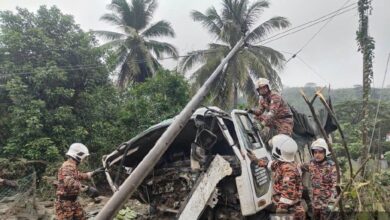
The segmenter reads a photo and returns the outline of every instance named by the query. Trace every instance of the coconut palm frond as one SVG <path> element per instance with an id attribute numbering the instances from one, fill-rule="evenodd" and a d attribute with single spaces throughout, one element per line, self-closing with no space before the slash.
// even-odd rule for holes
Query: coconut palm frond
<path id="1" fill-rule="evenodd" d="M 255 46 L 251 45 L 250 47 L 249 45 L 249 50 L 253 53 L 257 55 L 262 55 L 267 58 L 272 65 L 279 69 L 282 69 L 284 65 L 285 62 L 285 58 L 283 54 L 269 47 L 263 46 Z"/>
<path id="2" fill-rule="evenodd" d="M 219 26 L 220 23 L 218 19 L 217 22 L 215 22 L 214 17 L 210 17 L 198 11 L 192 11 L 191 13 L 191 17 L 192 17 L 194 21 L 198 21 L 198 22 L 202 23 L 202 25 L 208 29 L 208 31 L 218 37 L 221 31 L 222 26 Z"/>
<path id="3" fill-rule="evenodd" d="M 174 31 L 169 22 L 161 20 L 156 23 L 152 25 L 144 31 L 143 31 L 141 35 L 149 38 L 150 37 L 163 37 L 167 36 L 171 37 L 175 37 L 175 35 Z"/>
<path id="4" fill-rule="evenodd" d="M 93 31 L 93 33 L 108 40 L 118 40 L 126 38 L 127 36 L 121 33 L 110 31 L 105 31 L 100 30 L 96 31 Z"/>
<path id="5" fill-rule="evenodd" d="M 107 13 L 103 15 L 100 19 L 101 20 L 109 23 L 115 26 L 121 26 L 123 25 L 123 21 L 117 14 L 113 13 Z"/>
<path id="6" fill-rule="evenodd" d="M 269 7 L 269 2 L 264 0 L 262 1 L 258 1 L 253 3 L 248 7 L 245 19 L 244 21 L 249 27 L 253 25 L 258 19 L 264 10 L 264 9 Z"/>
<path id="7" fill-rule="evenodd" d="M 126 40 L 124 39 L 119 39 L 117 40 L 113 40 L 103 44 L 99 46 L 99 48 L 104 49 L 104 50 L 117 48 L 123 45 L 125 45 Z"/>
<path id="8" fill-rule="evenodd" d="M 167 43 L 151 40 L 145 42 L 146 47 L 150 50 L 153 51 L 157 58 L 157 59 L 161 59 L 163 54 L 167 54 L 167 55 L 171 56 L 176 59 L 178 58 L 178 53 L 175 47 L 172 45 L 168 43 Z"/>
<path id="9" fill-rule="evenodd" d="M 184 73 L 186 72 L 194 66 L 195 64 L 200 63 L 205 63 L 207 59 L 207 54 L 213 53 L 213 50 L 211 49 L 207 49 L 209 50 L 201 50 L 193 51 L 187 54 L 179 63 L 178 68 L 179 72 Z"/>
<path id="10" fill-rule="evenodd" d="M 175 47 L 168 43 L 149 40 L 148 38 L 165 36 L 170 37 L 175 37 L 174 31 L 168 22 L 164 21 L 159 21 L 151 25 L 150 24 L 153 14 L 157 7 L 157 0 L 129 0 L 129 3 L 125 0 L 113 0 L 107 7 L 112 12 L 104 15 L 101 19 L 112 24 L 123 31 L 123 34 L 109 31 L 95 31 L 96 34 L 104 37 L 110 41 L 103 45 L 106 49 L 110 47 L 116 51 L 116 66 L 120 69 L 118 75 L 118 83 L 123 89 L 128 83 L 135 82 L 142 82 L 148 77 L 153 76 L 155 70 L 161 67 L 156 58 L 161 58 L 163 53 L 172 56 L 177 57 L 177 51 Z"/>
<path id="11" fill-rule="evenodd" d="M 274 17 L 266 21 L 258 26 L 249 34 L 248 38 L 247 38 L 249 43 L 252 43 L 256 41 L 259 41 L 265 38 L 271 31 L 285 28 L 291 25 L 290 24 L 290 23 L 286 18 L 278 16 L 279 17 Z"/>

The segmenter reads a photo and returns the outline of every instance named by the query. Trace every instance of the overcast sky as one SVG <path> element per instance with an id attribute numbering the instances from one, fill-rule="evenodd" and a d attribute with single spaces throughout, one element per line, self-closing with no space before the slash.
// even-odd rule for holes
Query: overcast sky
<path id="1" fill-rule="evenodd" d="M 281 74 L 283 84 L 290 86 L 302 86 L 309 81 L 322 85 L 331 84 L 333 88 L 351 87 L 362 82 L 362 55 L 357 52 L 357 45 L 355 35 L 358 25 L 358 16 L 357 9 L 337 16 L 299 53 L 298 57 L 290 60 Z M 154 21 L 165 19 L 171 23 L 176 33 L 176 39 L 163 39 L 177 46 L 181 56 L 192 50 L 205 49 L 208 43 L 216 41 L 200 24 L 193 22 L 189 15 L 192 10 L 204 12 L 210 5 L 220 9 L 220 0 L 158 0 L 159 5 L 154 16 Z M 98 19 L 107 11 L 106 6 L 111 0 L 0 0 L 0 10 L 15 10 L 16 6 L 22 7 L 34 12 L 41 5 L 55 5 L 64 13 L 73 15 L 76 22 L 85 30 L 113 30 L 110 25 Z M 270 0 L 270 8 L 265 11 L 259 23 L 275 16 L 283 16 L 289 19 L 294 27 L 339 9 L 347 0 Z M 387 57 L 390 52 L 390 14 L 386 13 L 390 6 L 390 0 L 374 0 L 372 14 L 370 18 L 370 33 L 376 42 L 374 65 L 374 87 L 380 87 L 383 80 Z M 283 52 L 287 59 L 301 48 L 321 28 L 324 22 L 297 33 L 286 36 L 267 45 Z M 163 63 L 168 69 L 173 67 L 178 63 L 174 61 L 164 61 Z M 385 86 L 390 84 L 389 75 L 385 82 Z M 348 4 L 358 1 L 350 0 Z"/>

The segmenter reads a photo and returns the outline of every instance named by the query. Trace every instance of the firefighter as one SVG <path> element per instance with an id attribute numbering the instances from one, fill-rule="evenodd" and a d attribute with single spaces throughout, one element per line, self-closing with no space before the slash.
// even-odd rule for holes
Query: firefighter
<path id="1" fill-rule="evenodd" d="M 62 165 L 58 170 L 57 183 L 57 189 L 56 194 L 57 198 L 55 202 L 55 206 L 56 216 L 58 220 L 83 220 L 87 218 L 84 211 L 80 204 L 77 200 L 77 198 L 80 193 L 88 190 L 88 187 L 81 184 L 80 181 L 90 179 L 94 174 L 94 172 L 83 173 L 78 171 L 77 167 L 89 154 L 88 148 L 84 145 L 80 143 L 73 143 L 66 154 L 68 158 Z"/>
<path id="2" fill-rule="evenodd" d="M 302 191 L 303 191 L 302 178 L 298 165 L 294 162 L 295 154 L 297 153 L 298 147 L 295 141 L 287 135 L 283 134 L 280 134 L 273 137 L 269 143 L 273 146 L 272 155 L 276 159 L 270 162 L 264 159 L 259 159 L 252 153 L 248 153 L 248 157 L 260 167 L 267 167 L 273 172 L 273 194 L 272 199 L 273 203 L 276 208 L 276 214 L 280 214 L 293 215 L 293 219 L 306 219 L 305 211 L 301 203 Z"/>
<path id="3" fill-rule="evenodd" d="M 293 131 L 293 119 L 291 110 L 286 101 L 284 101 L 280 94 L 271 90 L 270 84 L 268 79 L 263 78 L 259 78 L 255 83 L 255 87 L 260 96 L 259 99 L 259 108 L 257 109 L 250 110 L 247 112 L 254 114 L 256 119 L 258 119 L 268 133 L 270 130 L 275 132 L 278 134 L 283 134 L 291 136 Z"/>
<path id="4" fill-rule="evenodd" d="M 326 142 L 322 137 L 313 142 L 311 146 L 311 150 L 313 158 L 309 163 L 305 163 L 301 165 L 302 172 L 309 172 L 311 180 L 311 195 L 313 218 L 320 220 L 326 219 L 330 213 L 330 208 L 333 204 L 334 199 L 337 197 L 336 184 L 337 186 L 337 172 L 336 168 L 335 163 L 330 157 L 330 152 L 328 146 Z"/>

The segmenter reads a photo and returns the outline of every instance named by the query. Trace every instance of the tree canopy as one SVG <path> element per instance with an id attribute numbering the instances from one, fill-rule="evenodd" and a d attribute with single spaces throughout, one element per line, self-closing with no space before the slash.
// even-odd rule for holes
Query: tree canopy
<path id="1" fill-rule="evenodd" d="M 48 8 L 42 5 L 35 14 L 19 7 L 15 13 L 8 11 L 0 12 L 0 50 L 3 56 L 0 62 L 0 87 L 1 91 L 0 110 L 3 114 L 0 124 L 1 140 L 1 153 L 8 156 L 23 157 L 29 159 L 42 159 L 50 161 L 55 160 L 64 153 L 70 143 L 80 141 L 92 146 L 92 150 L 98 149 L 102 145 L 92 138 L 100 132 L 96 127 L 99 123 L 108 124 L 113 123 L 109 102 L 115 102 L 115 92 L 109 77 L 109 70 L 101 61 L 103 54 L 101 50 L 96 48 L 96 42 L 92 34 L 83 31 L 75 23 L 72 16 L 62 14 L 58 8 L 54 7 Z M 108 136 L 104 145 L 113 140 Z M 96 97 L 103 92 L 104 96 Z"/>
<path id="2" fill-rule="evenodd" d="M 143 82 L 147 78 L 152 76 L 161 66 L 157 59 L 161 58 L 165 54 L 175 57 L 179 56 L 176 49 L 172 44 L 155 40 L 156 37 L 174 37 L 175 33 L 169 22 L 162 20 L 152 23 L 151 22 L 153 14 L 157 7 L 157 0 L 133 0 L 129 3 L 125 0 L 112 0 L 112 3 L 108 5 L 108 9 L 112 12 L 103 15 L 101 19 L 120 29 L 122 32 L 104 31 L 95 31 L 96 34 L 105 38 L 109 41 L 101 47 L 112 48 L 115 59 L 115 65 L 119 68 L 119 72 L 117 81 L 120 87 L 124 88 L 130 82 Z"/>
<path id="3" fill-rule="evenodd" d="M 208 49 L 190 52 L 181 62 L 179 68 L 183 72 L 189 71 L 196 63 L 204 64 L 192 74 L 192 79 L 196 88 L 203 84 L 220 62 L 227 54 L 230 50 L 245 34 L 249 34 L 246 46 L 239 51 L 229 62 L 226 69 L 218 78 L 214 84 L 212 91 L 211 102 L 225 108 L 237 107 L 238 94 L 241 92 L 247 99 L 250 103 L 254 103 L 257 97 L 252 78 L 265 77 L 269 79 L 275 87 L 279 87 L 281 84 L 277 71 L 283 67 L 284 56 L 279 52 L 269 47 L 256 44 L 261 40 L 266 38 L 272 31 L 288 27 L 290 24 L 286 18 L 282 17 L 274 17 L 260 24 L 257 23 L 264 9 L 269 7 L 268 1 L 264 0 L 256 1 L 252 3 L 248 0 L 222 0 L 222 10 L 219 12 L 213 7 L 208 8 L 205 13 L 197 11 L 193 11 L 191 15 L 194 21 L 199 22 L 219 41 L 216 43 L 210 43 Z"/>
<path id="4" fill-rule="evenodd" d="M 155 77 L 147 80 L 143 83 L 136 83 L 124 91 L 119 91 L 112 82 L 110 74 L 115 66 L 102 48 L 99 48 L 93 34 L 81 30 L 71 16 L 63 14 L 58 8 L 41 6 L 35 14 L 19 7 L 16 12 L 6 11 L 0 12 L 0 111 L 2 116 L 0 120 L 0 157 L 11 157 L 54 162 L 62 159 L 71 143 L 82 142 L 90 149 L 93 165 L 100 165 L 101 156 L 109 152 L 118 145 L 149 126 L 176 115 L 189 99 L 189 85 L 182 75 L 163 70 L 156 70 Z"/>

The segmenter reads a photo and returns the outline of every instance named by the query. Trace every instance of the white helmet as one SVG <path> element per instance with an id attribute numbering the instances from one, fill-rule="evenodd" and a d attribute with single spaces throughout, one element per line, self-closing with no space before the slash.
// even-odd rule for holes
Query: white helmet
<path id="1" fill-rule="evenodd" d="M 270 83 L 268 79 L 264 78 L 260 78 L 255 82 L 255 86 L 256 90 L 259 89 L 259 88 L 264 86 L 267 85 L 270 90 Z"/>
<path id="2" fill-rule="evenodd" d="M 294 161 L 295 155 L 297 153 L 298 147 L 296 143 L 290 136 L 283 134 L 278 134 L 280 135 L 275 135 L 271 140 L 270 142 L 273 147 L 272 154 L 276 159 L 282 161 L 286 162 L 290 162 Z"/>
<path id="3" fill-rule="evenodd" d="M 325 150 L 325 155 L 328 156 L 331 154 L 328 148 L 328 146 L 326 142 L 323 138 L 318 138 L 318 139 L 314 141 L 311 145 L 311 150 Z"/>
<path id="4" fill-rule="evenodd" d="M 72 144 L 71 144 L 67 153 L 65 154 L 68 156 L 74 159 L 79 162 L 80 162 L 89 155 L 89 151 L 87 147 L 83 144 L 79 143 L 74 143 Z"/>

